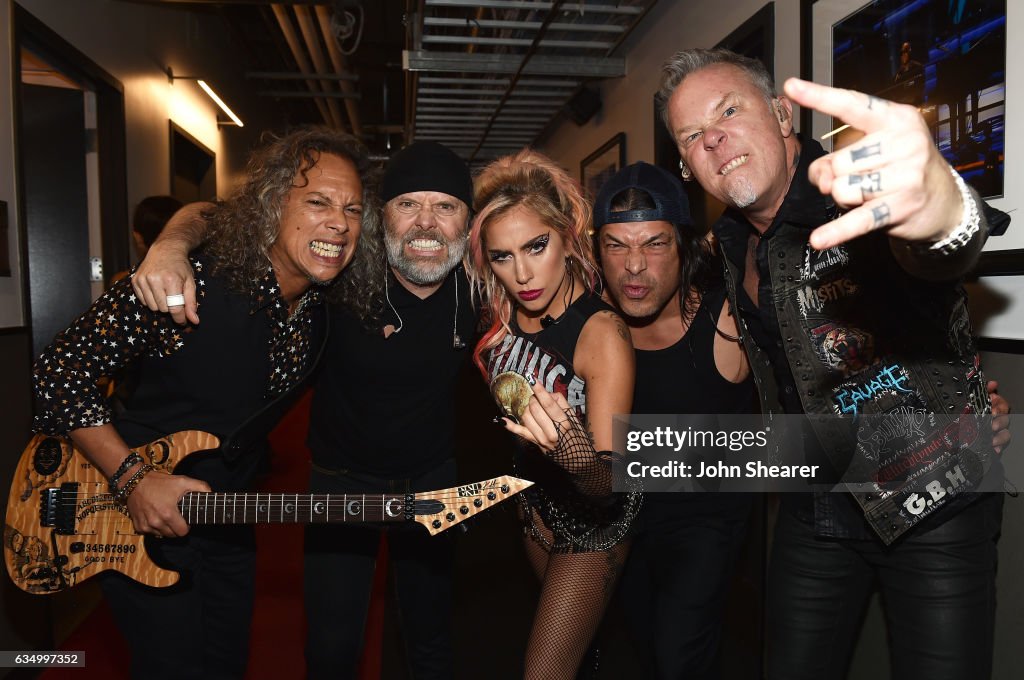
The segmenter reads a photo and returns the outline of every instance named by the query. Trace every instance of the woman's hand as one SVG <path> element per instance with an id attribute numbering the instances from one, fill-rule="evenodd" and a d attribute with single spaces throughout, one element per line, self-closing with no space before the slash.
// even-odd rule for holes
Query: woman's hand
<path id="1" fill-rule="evenodd" d="M 558 443 L 559 431 L 556 425 L 562 428 L 569 426 L 569 415 L 571 408 L 564 397 L 560 393 L 551 394 L 539 385 L 531 375 L 526 378 L 531 384 L 533 394 L 523 414 L 521 424 L 516 424 L 507 417 L 502 418 L 507 430 L 534 444 L 546 452 L 552 452 Z"/>

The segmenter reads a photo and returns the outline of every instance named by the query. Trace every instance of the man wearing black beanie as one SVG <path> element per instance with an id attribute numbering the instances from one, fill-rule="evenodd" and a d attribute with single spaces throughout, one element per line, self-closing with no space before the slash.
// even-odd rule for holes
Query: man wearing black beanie
<path id="1" fill-rule="evenodd" d="M 332 307 L 329 337 L 313 397 L 308 442 L 313 461 L 309 490 L 315 493 L 355 493 L 386 490 L 416 492 L 455 485 L 455 385 L 475 341 L 477 321 L 462 260 L 465 249 L 472 198 L 472 180 L 466 162 L 437 142 L 416 142 L 389 160 L 380 190 L 383 211 L 366 210 L 357 255 L 371 274 L 341 281 L 341 296 Z M 305 549 L 306 662 L 308 678 L 353 678 L 363 647 L 363 633 L 382 530 L 366 525 L 308 525 Z M 389 559 L 393 570 L 411 678 L 453 678 L 452 609 L 453 545 L 449 534 L 434 537 L 401 524 L 388 532 Z M 188 219 L 173 218 L 132 280 L 141 299 L 165 300 L 165 278 L 188 296 L 179 258 L 196 244 L 194 207 Z M 199 322 L 189 300 L 184 308 L 170 309 L 176 320 Z"/>
<path id="2" fill-rule="evenodd" d="M 461 261 L 465 249 L 472 198 L 472 180 L 466 162 L 437 142 L 416 142 L 389 160 L 381 188 L 386 264 L 377 281 L 364 288 L 373 305 L 361 312 L 350 307 L 332 318 L 331 354 L 314 394 L 308 443 L 313 457 L 312 492 L 349 493 L 385 489 L 412 493 L 455 485 L 455 385 L 475 341 L 476 315 L 470 303 L 470 288 Z M 381 532 L 366 525 L 308 526 L 306 536 L 305 569 L 307 629 L 306 658 L 309 678 L 353 678 L 363 645 L 363 633 Z M 453 678 L 454 658 L 452 645 L 453 551 L 452 535 L 430 536 L 424 532 L 405 529 L 388 529 L 388 546 L 411 678 Z"/>

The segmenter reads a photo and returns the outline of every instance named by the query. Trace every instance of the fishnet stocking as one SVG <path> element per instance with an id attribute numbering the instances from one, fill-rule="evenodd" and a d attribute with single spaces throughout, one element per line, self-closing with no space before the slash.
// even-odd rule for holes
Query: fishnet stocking
<path id="1" fill-rule="evenodd" d="M 601 620 L 628 552 L 629 542 L 625 541 L 608 550 L 570 553 L 548 553 L 540 543 L 527 537 L 526 550 L 532 566 L 542 581 L 541 595 L 529 638 L 523 678 L 543 680 L 573 679 Z M 550 542 L 552 533 L 541 524 L 538 528 Z"/>

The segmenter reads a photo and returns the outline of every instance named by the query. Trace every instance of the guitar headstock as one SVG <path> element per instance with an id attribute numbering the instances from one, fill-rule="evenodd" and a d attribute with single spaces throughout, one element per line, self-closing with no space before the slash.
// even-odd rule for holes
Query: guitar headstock
<path id="1" fill-rule="evenodd" d="M 513 496 L 531 486 L 533 482 L 510 476 L 502 476 L 488 480 L 435 491 L 415 493 L 413 503 L 413 519 L 427 528 L 431 535 L 437 534 Z"/>

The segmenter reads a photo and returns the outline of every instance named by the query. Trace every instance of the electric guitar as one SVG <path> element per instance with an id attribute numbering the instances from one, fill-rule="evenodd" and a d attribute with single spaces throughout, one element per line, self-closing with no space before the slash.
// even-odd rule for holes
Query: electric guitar
<path id="1" fill-rule="evenodd" d="M 44 594 L 61 592 L 102 571 L 113 569 L 145 585 L 163 587 L 178 582 L 179 573 L 159 567 L 145 552 L 144 535 L 136 533 L 126 506 L 111 496 L 106 478 L 67 439 L 36 434 L 22 454 L 9 495 L 3 541 L 7 571 L 16 585 L 27 593 Z M 189 525 L 283 523 L 417 522 L 435 535 L 531 486 L 532 482 L 509 476 L 425 493 L 393 494 L 187 493 L 177 505 Z M 192 453 L 214 449 L 220 444 L 218 438 L 206 432 L 191 430 L 171 434 L 134 450 L 156 469 L 169 472 Z"/>

